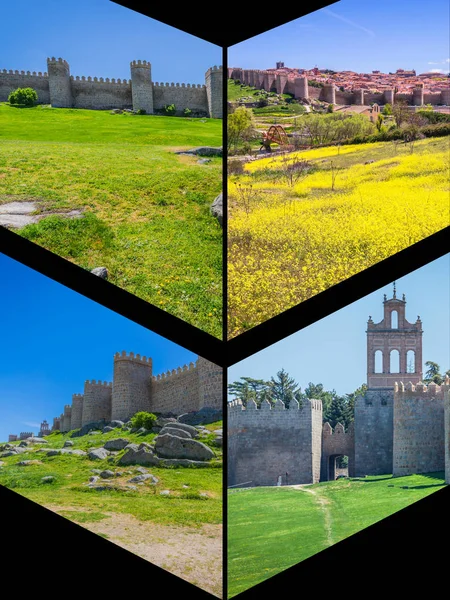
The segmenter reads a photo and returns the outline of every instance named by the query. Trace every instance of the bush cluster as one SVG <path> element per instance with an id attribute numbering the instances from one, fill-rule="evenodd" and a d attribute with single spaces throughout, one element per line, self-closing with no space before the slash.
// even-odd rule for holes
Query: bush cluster
<path id="1" fill-rule="evenodd" d="M 10 93 L 8 98 L 8 102 L 12 105 L 27 106 L 33 106 L 37 103 L 38 97 L 36 90 L 32 88 L 18 88 Z"/>

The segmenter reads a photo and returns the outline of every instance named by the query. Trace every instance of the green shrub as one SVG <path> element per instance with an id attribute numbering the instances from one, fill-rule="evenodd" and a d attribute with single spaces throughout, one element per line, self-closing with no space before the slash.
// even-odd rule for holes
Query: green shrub
<path id="1" fill-rule="evenodd" d="M 146 110 L 144 109 L 138 109 L 136 112 L 136 114 L 140 115 L 144 115 L 146 114 Z"/>
<path id="2" fill-rule="evenodd" d="M 450 114 L 441 113 L 430 110 L 420 110 L 415 113 L 424 118 L 431 124 L 446 123 L 450 123 Z"/>
<path id="3" fill-rule="evenodd" d="M 187 117 L 191 116 L 192 112 L 192 110 L 186 107 L 183 112 L 183 114 L 186 118 Z"/>
<path id="4" fill-rule="evenodd" d="M 10 93 L 8 98 L 8 102 L 13 105 L 33 106 L 37 103 L 38 97 L 37 92 L 32 88 L 18 88 Z"/>
<path id="5" fill-rule="evenodd" d="M 169 104 L 171 105 L 166 105 L 164 106 L 164 110 L 166 115 L 171 116 L 175 115 L 176 111 L 176 108 L 174 104 Z"/>
<path id="6" fill-rule="evenodd" d="M 135 414 L 131 419 L 132 427 L 138 429 L 142 427 L 149 430 L 153 427 L 157 419 L 156 415 L 152 413 L 142 411 Z"/>

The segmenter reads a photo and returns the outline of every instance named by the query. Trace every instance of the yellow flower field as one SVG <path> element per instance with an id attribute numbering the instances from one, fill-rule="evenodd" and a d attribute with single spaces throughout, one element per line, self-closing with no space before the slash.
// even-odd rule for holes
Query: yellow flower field
<path id="1" fill-rule="evenodd" d="M 230 338 L 241 333 L 440 230 L 449 224 L 449 137 L 427 139 L 415 143 L 412 154 L 410 146 L 382 143 L 323 148 L 253 161 L 246 164 L 243 175 L 229 175 L 228 268 L 228 333 Z M 291 183 L 283 173 L 283 167 L 294 160 L 308 161 L 310 170 Z"/>

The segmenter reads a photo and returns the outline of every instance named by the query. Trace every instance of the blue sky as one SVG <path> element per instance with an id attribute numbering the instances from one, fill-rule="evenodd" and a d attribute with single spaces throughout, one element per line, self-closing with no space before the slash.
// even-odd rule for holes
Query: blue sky
<path id="1" fill-rule="evenodd" d="M 393 285 L 391 284 L 375 292 L 275 344 L 230 368 L 228 372 L 229 384 L 243 376 L 268 380 L 284 367 L 304 390 L 309 382 L 322 383 L 327 390 L 335 389 L 338 394 L 350 393 L 366 382 L 366 328 L 369 315 L 376 323 L 383 319 L 383 295 L 392 298 Z M 406 297 L 406 319 L 410 322 L 415 322 L 419 314 L 423 325 L 423 361 L 435 361 L 441 366 L 441 372 L 447 371 L 450 366 L 450 254 L 443 257 L 396 281 L 398 299 L 404 293 Z"/>
<path id="2" fill-rule="evenodd" d="M 9 434 L 30 431 L 37 433 L 41 422 L 44 418 L 52 425 L 53 417 L 61 413 L 65 404 L 72 404 L 72 393 L 82 393 L 85 379 L 113 380 L 113 353 L 124 350 L 153 357 L 153 373 L 158 374 L 196 360 L 196 355 L 171 342 L 0 253 L 0 442 L 7 440 Z"/>
<path id="3" fill-rule="evenodd" d="M 367 0 L 341 0 L 328 8 L 322 9 L 231 47 L 228 56 L 228 65 L 232 67 L 263 69 L 274 67 L 277 61 L 284 61 L 286 67 L 310 69 L 314 67 L 367 72 L 374 70 L 393 73 L 397 68 L 414 69 L 419 73 L 435 70 L 449 71 L 449 0 L 434 0 L 430 3 L 419 0 L 379 0 L 375 2 Z"/>
<path id="4" fill-rule="evenodd" d="M 69 63 L 72 75 L 111 78 L 130 79 L 130 61 L 139 59 L 149 61 L 152 65 L 152 79 L 156 82 L 203 84 L 205 73 L 209 67 L 222 64 L 222 49 L 203 40 L 106 0 L 78 0 L 74 2 L 55 0 L 22 0 L 18 2 L 2 2 L 0 25 L 0 69 L 26 70 L 43 72 L 47 70 L 46 57 L 62 57 Z"/>

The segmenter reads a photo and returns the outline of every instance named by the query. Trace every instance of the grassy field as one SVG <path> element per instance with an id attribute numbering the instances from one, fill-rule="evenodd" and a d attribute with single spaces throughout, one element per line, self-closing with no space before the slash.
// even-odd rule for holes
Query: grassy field
<path id="1" fill-rule="evenodd" d="M 397 145 L 391 142 L 320 148 L 257 160 L 244 164 L 244 173 L 229 175 L 228 237 L 228 336 L 233 337 L 442 229 L 449 224 L 448 201 L 449 138 L 430 138 L 415 143 L 413 154 L 407 145 Z M 308 161 L 308 170 L 301 173 L 297 181 L 289 181 L 290 165 L 297 161 Z"/>
<path id="2" fill-rule="evenodd" d="M 93 461 L 87 456 L 63 455 L 47 457 L 45 452 L 35 452 L 40 448 L 62 448 L 66 439 L 74 442 L 72 449 L 88 450 L 100 447 L 108 440 L 123 437 L 134 443 L 152 442 L 156 434 L 145 435 L 114 430 L 108 433 L 71 438 L 71 432 L 65 434 L 54 433 L 46 437 L 49 443 L 44 446 L 33 444 L 28 452 L 0 459 L 6 464 L 0 469 L 0 484 L 5 486 L 42 505 L 55 504 L 84 510 L 83 521 L 100 519 L 101 510 L 132 515 L 141 520 L 150 520 L 156 523 L 197 526 L 207 523 L 222 523 L 222 449 L 212 446 L 217 458 L 212 460 L 210 468 L 174 468 L 148 467 L 149 471 L 159 479 L 159 484 L 142 486 L 137 491 L 126 488 L 125 483 L 132 476 L 128 471 L 135 471 L 135 466 L 122 466 L 115 464 L 126 451 L 120 451 L 113 464 L 106 459 Z M 99 492 L 84 485 L 92 474 L 92 468 L 103 470 L 107 469 L 123 471 L 123 475 L 114 479 L 117 489 Z M 25 460 L 37 460 L 41 463 L 19 467 L 18 463 Z M 222 428 L 222 421 L 208 426 L 212 430 Z M 42 482 L 42 477 L 53 476 L 54 480 L 50 484 Z M 171 490 L 170 496 L 158 495 L 161 490 Z M 211 439 L 205 438 L 203 442 L 211 446 Z M 207 497 L 201 496 L 201 492 L 207 493 Z"/>
<path id="3" fill-rule="evenodd" d="M 228 492 L 228 596 L 232 597 L 299 562 L 440 489 L 445 485 L 442 472 L 395 478 L 389 475 L 356 479 L 344 479 L 307 486 L 293 487 L 266 487 L 250 489 L 236 489 Z"/>
<path id="4" fill-rule="evenodd" d="M 0 103 L 0 204 L 15 201 L 35 200 L 39 207 L 37 213 L 55 212 L 62 213 L 77 209 L 83 211 L 83 218 L 71 220 L 55 214 L 19 229 L 17 233 L 86 269 L 105 265 L 109 272 L 109 281 L 217 337 L 222 337 L 222 230 L 216 219 L 209 214 L 210 205 L 222 188 L 222 159 L 215 157 L 209 163 L 199 164 L 197 156 L 177 155 L 172 151 L 206 145 L 222 146 L 222 121 L 213 119 L 188 119 L 180 117 L 145 116 L 76 109 L 54 109 L 47 106 L 19 109 Z"/>

